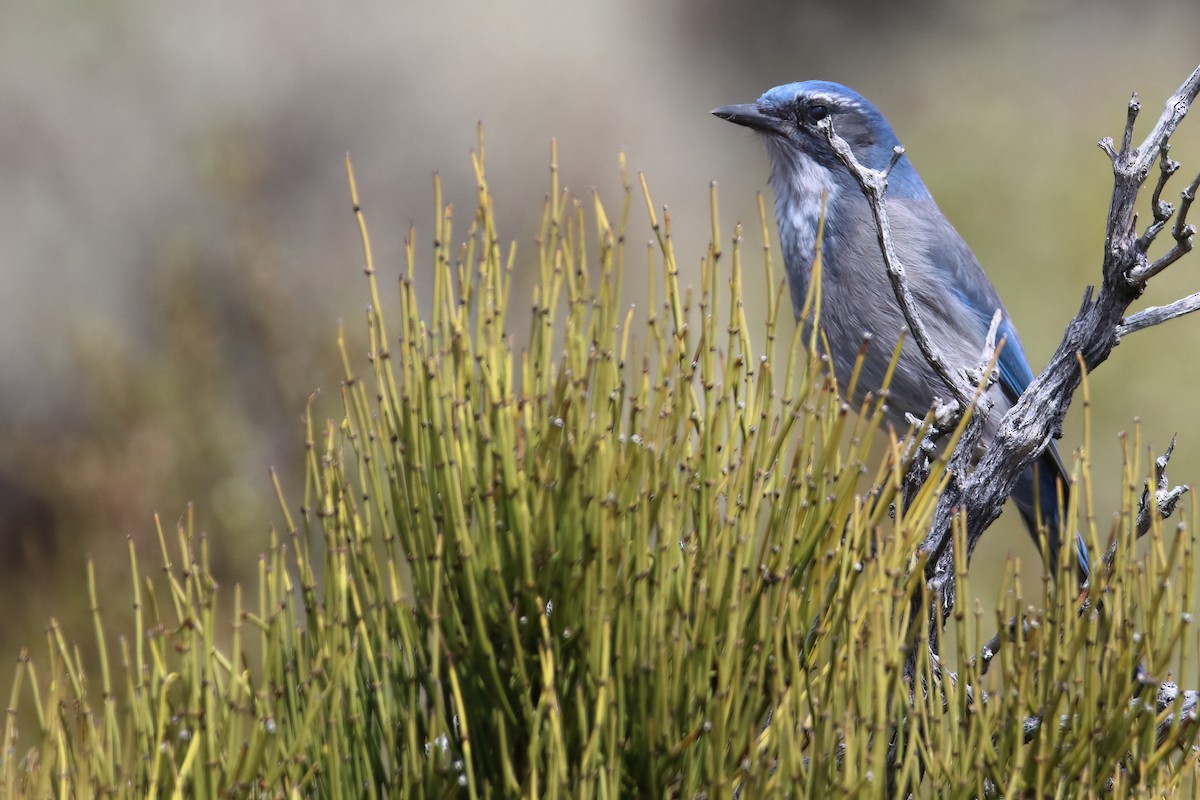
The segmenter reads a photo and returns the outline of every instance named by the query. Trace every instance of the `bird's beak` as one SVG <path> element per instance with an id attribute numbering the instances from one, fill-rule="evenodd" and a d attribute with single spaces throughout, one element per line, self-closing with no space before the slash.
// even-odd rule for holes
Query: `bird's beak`
<path id="1" fill-rule="evenodd" d="M 724 106 L 714 109 L 711 113 L 719 118 L 766 133 L 781 135 L 786 133 L 779 118 L 764 113 L 754 104 L 740 104 Z"/>

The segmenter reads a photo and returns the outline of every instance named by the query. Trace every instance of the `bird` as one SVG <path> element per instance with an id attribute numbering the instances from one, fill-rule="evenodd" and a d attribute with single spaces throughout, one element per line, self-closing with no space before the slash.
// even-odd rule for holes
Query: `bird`
<path id="1" fill-rule="evenodd" d="M 884 113 L 859 93 L 834 81 L 810 80 L 773 87 L 752 103 L 718 107 L 711 114 L 758 132 L 767 149 L 776 216 L 793 307 L 799 320 L 811 278 L 822 214 L 820 323 L 836 379 L 843 392 L 866 336 L 871 336 L 853 398 L 856 403 L 880 391 L 905 321 L 884 266 L 872 211 L 855 177 L 836 155 L 819 123 L 826 118 L 863 166 L 882 171 L 893 161 L 899 141 Z M 972 251 L 938 206 L 905 152 L 895 160 L 888 175 L 886 194 L 894 251 L 906 274 L 919 314 L 931 340 L 952 368 L 977 369 L 997 310 L 1001 314 L 995 340 L 1003 340 L 998 359 L 998 380 L 987 390 L 992 409 L 982 435 L 983 446 L 995 436 L 999 421 L 1034 378 L 1014 322 Z M 1054 574 L 1061 541 L 1058 494 L 1069 492 L 1068 472 L 1053 440 L 1039 459 L 1021 474 L 1011 495 L 1035 543 L 1039 544 L 1039 520 L 1048 537 L 1049 569 Z M 911 339 L 905 341 L 886 396 L 886 412 L 904 428 L 908 414 L 923 418 L 937 400 L 948 401 L 954 395 Z M 1082 584 L 1089 574 L 1088 550 L 1081 536 L 1076 532 L 1076 575 Z"/>

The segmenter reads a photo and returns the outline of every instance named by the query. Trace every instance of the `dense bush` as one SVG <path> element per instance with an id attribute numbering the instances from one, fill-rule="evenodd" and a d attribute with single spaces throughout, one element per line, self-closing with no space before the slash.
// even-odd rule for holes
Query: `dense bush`
<path id="1" fill-rule="evenodd" d="M 1153 531 L 1153 546 L 1140 558 L 1132 548 L 1141 484 L 1135 459 L 1105 513 L 1114 512 L 1112 528 L 1098 529 L 1084 468 L 1084 535 L 1097 547 L 1118 542 L 1113 569 L 1098 571 L 1083 613 L 1069 574 L 1043 581 L 1043 593 L 1026 598 L 1011 561 L 995 609 L 962 603 L 946 623 L 957 651 L 929 655 L 922 564 L 912 557 L 928 524 L 942 466 L 906 508 L 899 501 L 907 441 L 896 438 L 872 404 L 852 410 L 790 321 L 788 297 L 765 249 L 757 268 L 771 289 L 766 320 L 747 320 L 743 307 L 740 228 L 723 243 L 714 200 L 712 238 L 698 287 L 681 286 L 668 218 L 658 220 L 647 190 L 628 186 L 616 224 L 598 200 L 583 202 L 552 184 L 533 256 L 506 244 L 497 229 L 481 160 L 476 165 L 478 206 L 464 235 L 439 197 L 431 264 L 419 264 L 413 236 L 399 285 L 400 315 L 388 319 L 364 227 L 370 344 L 366 365 L 346 352 L 340 420 L 309 419 L 307 481 L 298 508 L 286 487 L 277 486 L 284 525 L 264 543 L 257 587 L 218 587 L 190 518 L 176 532 L 160 531 L 162 573 L 130 544 L 130 595 L 136 614 L 134 630 L 110 640 L 104 608 L 130 601 L 93 594 L 95 640 L 77 648 L 54 624 L 47 653 L 21 653 L 9 701 L 1 774 L 7 796 L 818 796 L 916 794 L 950 796 L 1162 794 L 1193 782 L 1191 721 L 1133 676 L 1139 663 L 1156 685 L 1191 649 L 1187 618 L 1191 541 L 1183 527 Z M 625 222 L 642 195 L 658 236 L 635 311 L 621 301 L 628 276 Z M 516 269 L 538 270 L 527 331 L 509 313 L 529 298 L 511 298 Z M 36 708 L 38 729 L 17 732 L 16 712 Z M 79 648 L 97 649 L 99 674 L 86 674 Z M 972 598 L 966 565 L 959 564 L 960 598 Z"/>

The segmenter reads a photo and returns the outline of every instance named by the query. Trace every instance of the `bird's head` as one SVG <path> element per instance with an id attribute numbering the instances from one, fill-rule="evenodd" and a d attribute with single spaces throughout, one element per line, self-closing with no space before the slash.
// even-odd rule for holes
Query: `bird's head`
<path id="1" fill-rule="evenodd" d="M 858 160 L 868 167 L 881 170 L 886 167 L 899 141 L 886 117 L 862 95 L 847 87 L 833 82 L 811 80 L 778 86 L 764 93 L 755 103 L 725 106 L 713 110 L 713 115 L 750 128 L 762 134 L 772 160 L 773 172 L 818 168 L 828 171 L 831 179 L 841 182 L 853 179 L 832 151 L 824 131 L 818 128 L 818 123 L 828 118 L 837 134 L 849 144 Z M 907 157 L 902 157 L 890 175 L 890 191 L 896 195 L 929 196 Z"/>

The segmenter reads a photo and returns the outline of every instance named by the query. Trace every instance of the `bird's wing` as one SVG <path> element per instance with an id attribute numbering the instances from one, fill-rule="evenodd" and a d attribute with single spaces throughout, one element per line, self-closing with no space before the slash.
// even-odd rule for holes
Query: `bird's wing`
<path id="1" fill-rule="evenodd" d="M 982 347 L 996 310 L 1002 312 L 995 341 L 1005 340 L 998 359 L 999 383 L 1006 398 L 1014 403 L 1034 377 L 1015 327 L 998 294 L 967 244 L 931 201 L 923 216 L 927 229 L 925 237 L 930 262 L 942 283 L 962 304 L 970 319 L 963 320 L 972 340 L 977 342 L 982 357 Z"/>

